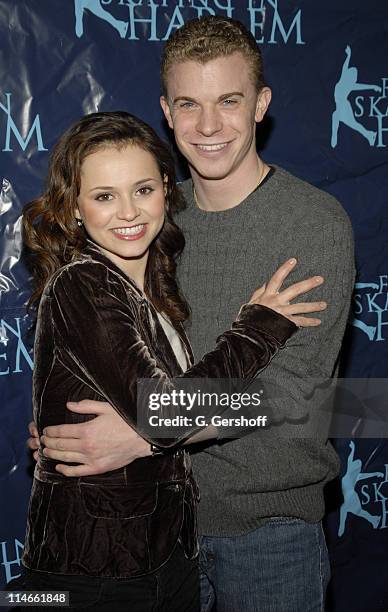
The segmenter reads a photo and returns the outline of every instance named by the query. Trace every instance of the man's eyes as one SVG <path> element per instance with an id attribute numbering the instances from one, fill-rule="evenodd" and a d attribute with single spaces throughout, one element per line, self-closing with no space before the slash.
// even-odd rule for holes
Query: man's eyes
<path id="1" fill-rule="evenodd" d="M 186 109 L 190 110 L 198 106 L 197 105 L 196 103 L 191 101 L 183 101 L 179 103 L 179 108 Z M 221 105 L 225 107 L 230 107 L 234 106 L 238 104 L 238 100 L 233 98 L 229 98 L 221 101 Z"/>
<path id="2" fill-rule="evenodd" d="M 195 103 L 191 101 L 183 101 L 179 103 L 179 107 L 182 108 L 190 109 L 194 107 L 195 105 Z"/>

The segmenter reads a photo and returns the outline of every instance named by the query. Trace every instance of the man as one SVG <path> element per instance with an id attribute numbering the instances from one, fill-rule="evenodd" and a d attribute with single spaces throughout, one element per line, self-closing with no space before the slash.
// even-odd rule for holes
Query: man
<path id="1" fill-rule="evenodd" d="M 169 126 L 174 130 L 177 145 L 188 162 L 192 179 L 181 185 L 189 206 L 178 219 L 187 239 L 179 270 L 179 280 L 193 311 L 189 334 L 197 358 L 212 347 L 218 334 L 229 326 L 244 295 L 248 299 L 253 288 L 266 280 L 282 261 L 291 256 L 297 257 L 299 278 L 321 273 L 325 279 L 324 289 L 315 291 L 314 300 L 323 297 L 330 305 L 318 330 L 301 330 L 265 371 L 274 380 L 285 397 L 273 401 L 272 410 L 277 417 L 296 422 L 319 411 L 310 378 L 331 376 L 334 372 L 348 313 L 353 282 L 352 235 L 349 220 L 339 204 L 331 197 L 276 167 L 271 167 L 256 155 L 255 127 L 263 120 L 271 99 L 271 90 L 265 86 L 260 52 L 254 40 L 241 23 L 223 17 L 213 16 L 189 22 L 167 41 L 162 62 L 163 95 L 160 101 Z M 328 560 L 320 521 L 324 513 L 323 488 L 338 473 L 338 460 L 331 446 L 319 432 L 313 437 L 282 437 L 255 433 L 223 444 L 214 444 L 193 455 L 194 470 L 200 487 L 199 528 L 202 538 L 201 559 L 203 612 L 216 608 L 217 612 L 299 612 L 324 610 L 324 595 L 328 577 Z M 87 423 L 49 428 L 42 440 L 49 457 L 82 465 L 58 467 L 68 477 L 112 470 L 150 452 L 149 446 L 135 435 L 107 405 L 85 402 L 68 407 L 76 412 L 97 414 L 97 418 Z"/>

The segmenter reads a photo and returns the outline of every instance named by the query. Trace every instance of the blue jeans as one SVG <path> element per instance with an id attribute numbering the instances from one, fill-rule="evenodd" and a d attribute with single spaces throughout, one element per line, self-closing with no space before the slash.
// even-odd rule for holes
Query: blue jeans
<path id="1" fill-rule="evenodd" d="M 233 537 L 201 537 L 200 566 L 201 578 L 201 612 L 323 612 L 326 588 L 330 575 L 330 570 L 326 545 L 321 524 L 309 524 L 300 519 L 277 517 L 271 519 L 263 526 L 250 533 Z"/>

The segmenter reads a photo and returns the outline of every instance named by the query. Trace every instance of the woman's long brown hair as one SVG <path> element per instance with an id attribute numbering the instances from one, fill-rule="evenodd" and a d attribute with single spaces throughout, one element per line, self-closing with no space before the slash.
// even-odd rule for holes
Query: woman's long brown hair
<path id="1" fill-rule="evenodd" d="M 85 116 L 66 131 L 55 146 L 51 155 L 45 192 L 38 198 L 26 205 L 23 212 L 23 232 L 33 278 L 34 290 L 29 304 L 38 304 L 45 285 L 55 271 L 72 260 L 85 247 L 87 238 L 84 228 L 78 226 L 75 215 L 80 187 L 81 165 L 86 156 L 105 146 L 116 146 L 120 148 L 129 144 L 135 145 L 152 154 L 158 165 L 161 176 L 166 181 L 166 205 L 164 226 L 150 247 L 145 278 L 145 292 L 158 311 L 165 313 L 174 324 L 186 320 L 189 314 L 189 307 L 178 288 L 176 280 L 176 259 L 184 247 L 184 237 L 178 226 L 174 223 L 173 214 L 184 207 L 184 201 L 177 187 L 173 160 L 167 148 L 151 127 L 139 119 L 125 112 L 100 112 Z"/>

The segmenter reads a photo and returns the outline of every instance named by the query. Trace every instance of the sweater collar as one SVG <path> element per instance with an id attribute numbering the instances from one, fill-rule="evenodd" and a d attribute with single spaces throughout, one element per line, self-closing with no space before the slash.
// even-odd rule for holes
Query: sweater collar
<path id="1" fill-rule="evenodd" d="M 239 215 L 243 208 L 251 202 L 255 200 L 255 195 L 262 190 L 266 189 L 268 184 L 271 184 L 271 179 L 275 173 L 279 173 L 279 169 L 275 165 L 270 165 L 270 169 L 269 171 L 263 180 L 245 199 L 235 206 L 225 210 L 211 211 L 200 209 L 195 202 L 193 188 L 193 182 L 191 178 L 180 184 L 180 187 L 183 193 L 185 199 L 191 212 L 199 217 L 204 217 L 209 215 L 220 216 L 228 216 Z"/>

